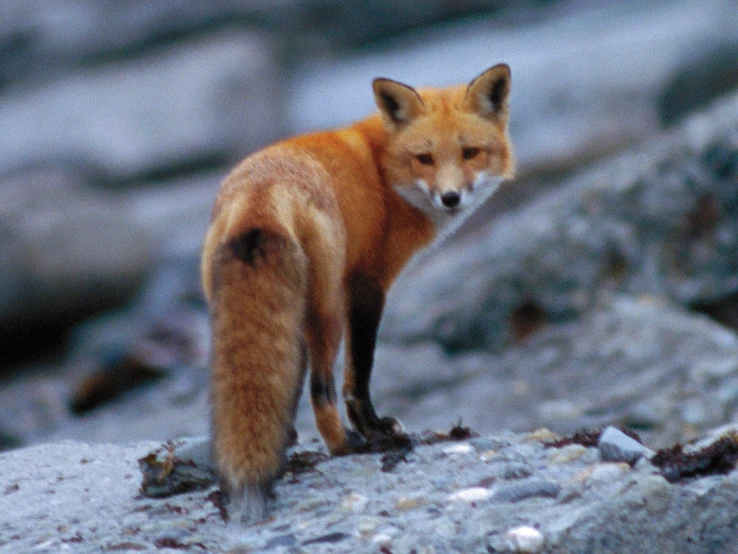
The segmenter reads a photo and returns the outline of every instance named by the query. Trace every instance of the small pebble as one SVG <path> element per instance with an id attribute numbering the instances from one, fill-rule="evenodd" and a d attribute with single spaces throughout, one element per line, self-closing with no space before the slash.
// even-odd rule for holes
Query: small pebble
<path id="1" fill-rule="evenodd" d="M 470 444 L 466 443 L 461 443 L 457 444 L 454 444 L 448 447 L 443 450 L 444 454 L 449 455 L 465 455 L 469 454 L 473 452 L 473 448 Z"/>
<path id="2" fill-rule="evenodd" d="M 609 426 L 602 432 L 598 441 L 598 448 L 603 461 L 624 462 L 630 463 L 634 462 L 639 458 L 650 453 L 649 449 L 644 446 L 615 427 Z"/>
<path id="3" fill-rule="evenodd" d="M 401 497 L 396 501 L 395 507 L 399 510 L 408 510 L 413 509 L 424 504 L 424 500 L 421 498 L 415 498 Z"/>
<path id="4" fill-rule="evenodd" d="M 381 522 L 378 518 L 370 517 L 369 518 L 365 518 L 359 521 L 357 525 L 357 530 L 360 536 L 366 538 L 374 534 L 376 530 L 379 526 Z"/>
<path id="5" fill-rule="evenodd" d="M 612 481 L 619 478 L 624 473 L 630 471 L 630 465 L 621 461 L 620 463 L 608 463 L 600 464 L 594 467 L 590 478 L 592 481 L 599 482 L 603 482 Z"/>
<path id="6" fill-rule="evenodd" d="M 505 537 L 514 552 L 529 553 L 536 553 L 541 551 L 544 543 L 544 537 L 540 531 L 532 527 L 526 526 L 522 526 L 513 529 L 508 532 Z"/>
<path id="7" fill-rule="evenodd" d="M 450 495 L 449 500 L 453 502 L 478 502 L 486 500 L 492 496 L 492 492 L 489 489 L 481 487 L 472 487 L 470 488 L 460 490 Z"/>
<path id="8" fill-rule="evenodd" d="M 389 534 L 381 533 L 376 535 L 372 539 L 372 543 L 378 546 L 387 546 L 392 543 L 392 538 Z"/>
<path id="9" fill-rule="evenodd" d="M 576 474 L 572 479 L 572 481 L 584 484 L 592 482 L 593 483 L 611 482 L 617 480 L 625 472 L 630 471 L 630 465 L 621 461 L 620 463 L 603 463 L 587 467 Z"/>
<path id="10" fill-rule="evenodd" d="M 540 428 L 527 434 L 524 440 L 528 441 L 549 442 L 557 440 L 561 438 L 560 435 L 553 432 L 546 428 Z"/>
<path id="11" fill-rule="evenodd" d="M 561 487 L 555 483 L 540 479 L 531 479 L 501 487 L 493 494 L 496 501 L 511 502 L 518 502 L 530 498 L 557 498 L 561 491 Z"/>

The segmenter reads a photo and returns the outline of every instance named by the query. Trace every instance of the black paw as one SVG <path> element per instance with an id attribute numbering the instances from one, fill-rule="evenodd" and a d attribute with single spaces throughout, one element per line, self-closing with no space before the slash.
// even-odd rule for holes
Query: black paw
<path id="1" fill-rule="evenodd" d="M 393 436 L 404 436 L 405 434 L 402 424 L 394 418 L 389 417 L 378 418 L 375 424 L 372 425 L 372 431 L 386 435 Z"/>
<path id="2" fill-rule="evenodd" d="M 412 439 L 409 435 L 405 433 L 401 424 L 393 418 L 386 417 L 375 420 L 365 435 L 366 443 L 360 450 L 364 452 L 374 452 L 409 451 L 412 447 Z"/>

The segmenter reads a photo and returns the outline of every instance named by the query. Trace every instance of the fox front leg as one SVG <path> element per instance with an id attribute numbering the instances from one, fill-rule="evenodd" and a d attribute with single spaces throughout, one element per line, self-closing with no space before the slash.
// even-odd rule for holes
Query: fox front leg
<path id="1" fill-rule="evenodd" d="M 348 289 L 347 328 L 348 333 L 343 393 L 349 418 L 355 429 L 367 438 L 373 433 L 392 435 L 402 434 L 402 427 L 398 421 L 389 417 L 378 417 L 373 406 L 370 395 L 370 380 L 374 357 L 377 333 L 383 310 L 385 299 L 385 293 L 378 280 L 358 274 L 350 277 Z"/>

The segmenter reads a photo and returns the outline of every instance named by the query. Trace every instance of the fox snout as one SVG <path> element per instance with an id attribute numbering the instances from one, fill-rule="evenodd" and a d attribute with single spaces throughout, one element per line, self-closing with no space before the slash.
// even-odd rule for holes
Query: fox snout
<path id="1" fill-rule="evenodd" d="M 479 172 L 472 181 L 461 184 L 456 184 L 452 187 L 428 187 L 425 183 L 420 187 L 429 197 L 430 203 L 435 210 L 450 214 L 460 211 L 464 211 L 478 205 L 489 197 L 498 187 L 503 178 L 496 176 L 491 176 L 485 172 Z"/>
<path id="2" fill-rule="evenodd" d="M 465 207 L 468 203 L 467 201 L 473 185 L 464 174 L 463 170 L 454 164 L 446 164 L 440 166 L 433 179 L 429 179 L 425 180 L 426 190 L 430 195 L 430 199 L 434 208 L 449 212 Z"/>
<path id="3" fill-rule="evenodd" d="M 448 209 L 454 209 L 460 206 L 461 202 L 461 194 L 455 191 L 450 191 L 440 195 L 440 201 L 443 206 Z"/>
<path id="4" fill-rule="evenodd" d="M 465 190 L 452 190 L 448 191 L 434 191 L 430 192 L 430 198 L 433 206 L 437 209 L 449 212 L 463 208 L 468 195 Z"/>

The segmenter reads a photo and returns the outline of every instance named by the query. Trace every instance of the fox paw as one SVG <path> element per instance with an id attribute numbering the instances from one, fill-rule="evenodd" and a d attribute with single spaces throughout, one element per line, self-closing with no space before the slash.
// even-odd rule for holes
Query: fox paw
<path id="1" fill-rule="evenodd" d="M 378 419 L 374 425 L 372 425 L 372 431 L 386 435 L 393 436 L 404 436 L 405 434 L 404 428 L 400 422 L 394 418 L 390 417 L 384 417 Z"/>
<path id="2" fill-rule="evenodd" d="M 361 451 L 374 452 L 406 451 L 412 448 L 413 442 L 411 437 L 405 433 L 401 424 L 393 418 L 386 417 L 380 418 L 376 421 L 377 425 L 373 426 L 365 436 L 366 440 L 366 444 Z"/>

